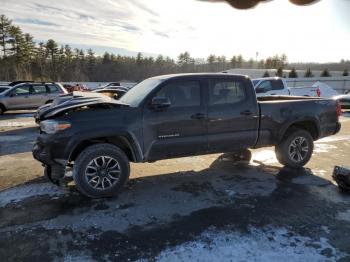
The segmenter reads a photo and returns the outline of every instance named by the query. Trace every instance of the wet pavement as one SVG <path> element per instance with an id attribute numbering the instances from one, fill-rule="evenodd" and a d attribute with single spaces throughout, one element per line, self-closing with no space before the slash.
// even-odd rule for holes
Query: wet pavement
<path id="1" fill-rule="evenodd" d="M 41 165 L 33 160 L 30 152 L 37 130 L 30 111 L 0 115 L 0 256 L 3 261 L 204 261 L 316 261 L 350 261 L 350 195 L 339 192 L 331 177 L 334 165 L 350 166 L 350 120 L 349 113 L 342 118 L 342 129 L 339 134 L 317 141 L 312 159 L 304 169 L 298 170 L 283 168 L 277 161 L 272 147 L 253 150 L 253 159 L 249 165 L 234 165 L 229 156 L 220 154 L 175 159 L 143 164 L 131 164 L 131 179 L 117 198 L 91 200 L 80 195 L 72 185 L 66 188 L 59 188 L 49 183 L 43 178 Z"/>

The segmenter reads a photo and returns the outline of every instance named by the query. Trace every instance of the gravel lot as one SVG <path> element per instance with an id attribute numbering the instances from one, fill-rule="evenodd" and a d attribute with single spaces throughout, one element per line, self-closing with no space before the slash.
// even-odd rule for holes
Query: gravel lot
<path id="1" fill-rule="evenodd" d="M 253 159 L 248 166 L 235 166 L 226 155 L 219 154 L 160 161 L 150 164 L 132 164 L 130 181 L 117 198 L 93 200 L 81 196 L 74 187 L 60 188 L 49 183 L 42 177 L 43 169 L 31 156 L 31 149 L 37 130 L 30 111 L 10 112 L 0 117 L 0 256 L 3 261 L 237 261 L 350 261 L 350 195 L 340 193 L 330 177 L 335 164 L 350 167 L 350 113 L 342 117 L 342 130 L 336 135 L 316 142 L 314 155 L 306 168 L 297 171 L 281 167 L 275 158 L 273 148 L 253 149 Z"/>

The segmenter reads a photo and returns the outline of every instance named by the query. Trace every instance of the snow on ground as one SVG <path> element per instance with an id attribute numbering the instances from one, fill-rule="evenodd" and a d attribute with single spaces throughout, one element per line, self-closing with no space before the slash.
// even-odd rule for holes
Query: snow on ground
<path id="1" fill-rule="evenodd" d="M 66 192 L 64 188 L 61 188 L 54 185 L 50 183 L 38 183 L 36 184 L 31 184 L 18 186 L 7 190 L 3 191 L 0 192 L 0 207 L 4 207 L 9 204 L 12 203 L 16 203 L 24 200 L 31 197 L 35 197 L 44 195 L 53 196 L 57 196 L 64 195 Z"/>
<path id="2" fill-rule="evenodd" d="M 285 262 L 324 261 L 336 261 L 345 255 L 330 245 L 327 239 L 322 238 L 315 242 L 309 238 L 298 235 L 283 228 L 266 228 L 262 229 L 250 228 L 248 234 L 244 234 L 230 231 L 221 231 L 209 230 L 202 234 L 197 240 L 185 243 L 181 245 L 163 250 L 154 260 L 159 262 L 166 261 L 174 261 L 209 262 L 218 261 L 222 262 L 229 261 L 254 261 L 265 262 L 281 261 Z M 149 261 L 146 259 L 142 259 L 138 262 L 144 262 Z"/>

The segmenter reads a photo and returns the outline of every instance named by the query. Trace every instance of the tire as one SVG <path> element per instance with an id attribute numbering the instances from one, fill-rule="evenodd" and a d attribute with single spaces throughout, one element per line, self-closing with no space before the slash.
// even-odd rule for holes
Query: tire
<path id="1" fill-rule="evenodd" d="M 128 179 L 130 172 L 129 160 L 123 151 L 119 148 L 111 144 L 96 144 L 88 147 L 81 152 L 74 163 L 73 172 L 73 176 L 77 189 L 84 195 L 92 198 L 111 197 L 117 195 L 119 191 Z"/>
<path id="2" fill-rule="evenodd" d="M 300 168 L 304 166 L 310 159 L 312 155 L 313 151 L 314 144 L 313 143 L 313 139 L 311 135 L 308 131 L 301 129 L 293 129 L 286 134 L 281 143 L 275 146 L 275 150 L 276 156 L 278 160 L 282 165 L 293 168 Z"/>
<path id="3" fill-rule="evenodd" d="M 4 113 L 6 110 L 5 105 L 4 107 L 1 103 L 0 105 L 0 115 L 4 114 Z"/>

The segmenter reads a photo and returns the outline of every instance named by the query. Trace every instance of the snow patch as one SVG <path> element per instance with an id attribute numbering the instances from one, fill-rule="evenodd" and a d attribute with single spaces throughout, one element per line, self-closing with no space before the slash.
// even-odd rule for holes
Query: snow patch
<path id="1" fill-rule="evenodd" d="M 9 189 L 0 192 L 0 207 L 4 207 L 7 205 L 11 203 L 17 203 L 22 201 L 30 197 L 46 195 L 51 196 L 58 196 L 63 195 L 67 193 L 65 189 L 54 185 L 50 183 L 40 183 L 36 184 L 33 184 L 23 185 Z"/>
<path id="2" fill-rule="evenodd" d="M 262 151 L 254 152 L 253 155 L 252 159 L 259 162 L 263 162 L 265 164 L 271 164 L 278 163 L 278 161 L 276 157 L 275 152 L 272 150 L 260 150 Z"/>
<path id="3" fill-rule="evenodd" d="M 264 261 L 268 262 L 273 261 L 296 262 L 313 261 L 336 261 L 347 254 L 342 253 L 330 245 L 327 239 L 321 238 L 317 241 L 298 235 L 283 228 L 266 228 L 262 229 L 250 228 L 247 234 L 229 231 L 219 231 L 210 230 L 202 234 L 197 240 L 185 243 L 181 245 L 163 250 L 155 259 L 155 261 L 176 261 L 207 262 L 218 261 L 222 262 L 229 261 Z M 146 259 L 142 259 L 138 261 L 149 261 Z"/>
<path id="4" fill-rule="evenodd" d="M 340 212 L 337 214 L 337 219 L 340 220 L 346 221 L 350 222 L 350 210 L 346 210 L 348 211 Z"/>
<path id="5" fill-rule="evenodd" d="M 325 144 L 321 144 L 321 143 L 319 144 L 315 144 L 314 153 L 326 153 L 333 149 L 336 149 L 337 147 L 333 145 Z"/>
<path id="6" fill-rule="evenodd" d="M 0 127 L 17 127 L 30 126 L 34 126 L 35 124 L 35 122 L 33 121 L 28 121 L 24 122 L 20 121 L 10 121 L 12 122 L 6 121 L 0 121 Z"/>
<path id="7" fill-rule="evenodd" d="M 21 140 L 26 138 L 24 136 L 12 135 L 2 135 L 4 136 L 0 136 L 0 142 L 11 142 Z"/>

